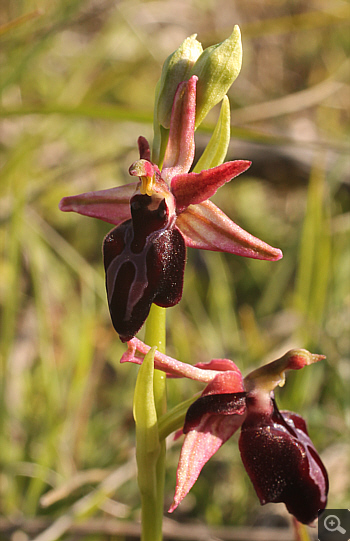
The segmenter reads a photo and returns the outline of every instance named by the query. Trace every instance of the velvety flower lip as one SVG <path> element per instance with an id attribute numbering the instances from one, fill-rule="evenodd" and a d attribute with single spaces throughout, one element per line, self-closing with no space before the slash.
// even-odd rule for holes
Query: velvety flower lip
<path id="1" fill-rule="evenodd" d="M 239 445 L 242 461 L 262 505 L 271 502 L 284 502 L 289 512 L 300 522 L 310 524 L 317 518 L 319 511 L 325 508 L 327 503 L 328 479 L 326 470 L 308 434 L 304 419 L 295 413 L 287 411 L 279 411 L 274 398 L 274 387 L 284 385 L 286 371 L 299 369 L 325 358 L 321 355 L 312 354 L 305 350 L 297 349 L 288 352 L 281 358 L 255 370 L 243 378 L 237 366 L 229 359 L 215 359 L 208 363 L 199 363 L 194 366 L 183 363 L 156 351 L 154 360 L 155 368 L 162 370 L 172 377 L 185 377 L 207 383 L 202 395 L 188 409 L 183 429 L 185 436 L 178 465 L 175 495 L 169 511 L 174 511 L 196 481 L 204 465 L 227 440 L 241 427 Z M 121 360 L 140 364 L 150 348 L 135 337 L 128 344 L 128 348 Z"/>
<path id="2" fill-rule="evenodd" d="M 242 461 L 255 489 L 261 504 L 284 502 L 289 512 L 300 522 L 307 524 L 313 523 L 317 517 L 320 510 L 326 508 L 328 488 L 328 476 L 325 468 L 308 434 L 304 419 L 293 412 L 285 411 L 279 411 L 275 402 L 272 398 L 273 410 L 272 414 L 266 417 L 249 414 L 250 405 L 248 397 L 247 402 L 247 417 L 241 428 L 239 445 Z"/>
<path id="3" fill-rule="evenodd" d="M 129 170 L 130 175 L 138 177 L 138 182 L 119 187 L 67 197 L 61 200 L 59 207 L 64 212 L 71 211 L 103 220 L 116 226 L 106 237 L 103 246 L 107 295 L 112 322 L 122 341 L 130 340 L 140 329 L 147 317 L 152 303 L 165 307 L 173 306 L 181 300 L 187 247 L 226 252 L 257 259 L 276 261 L 282 257 L 282 252 L 249 234 L 233 222 L 217 207 L 209 199 L 220 187 L 249 168 L 252 162 L 245 160 L 237 160 L 225 163 L 197 173 L 189 171 L 193 161 L 195 148 L 196 88 L 198 77 L 194 74 L 190 79 L 179 84 L 175 95 L 170 122 L 169 137 L 161 172 L 156 164 L 152 163 L 149 145 L 144 136 L 138 139 L 140 159 L 133 163 Z"/>

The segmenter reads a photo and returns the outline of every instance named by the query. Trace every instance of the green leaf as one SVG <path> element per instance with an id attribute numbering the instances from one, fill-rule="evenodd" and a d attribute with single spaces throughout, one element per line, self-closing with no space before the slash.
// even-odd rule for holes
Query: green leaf
<path id="1" fill-rule="evenodd" d="M 139 370 L 135 388 L 133 404 L 133 414 L 136 425 L 137 439 L 142 439 L 142 453 L 148 453 L 153 452 L 159 448 L 159 443 L 157 423 L 157 416 L 155 404 L 153 387 L 154 365 L 154 354 L 157 347 L 152 347 L 145 357 L 143 362 Z"/>
<path id="2" fill-rule="evenodd" d="M 229 144 L 230 140 L 230 109 L 228 97 L 224 96 L 221 107 L 220 115 L 212 136 L 202 155 L 193 170 L 194 172 L 198 173 L 204 170 L 220 165 L 224 162 Z"/>

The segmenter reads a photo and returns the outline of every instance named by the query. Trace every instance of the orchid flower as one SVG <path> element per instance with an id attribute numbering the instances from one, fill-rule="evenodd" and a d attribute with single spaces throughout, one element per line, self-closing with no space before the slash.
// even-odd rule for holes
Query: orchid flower
<path id="1" fill-rule="evenodd" d="M 327 507 L 328 479 L 326 470 L 308 434 L 305 421 L 298 414 L 288 411 L 279 411 L 274 398 L 274 387 L 284 385 L 286 370 L 297 370 L 325 358 L 302 349 L 296 349 L 288 352 L 281 358 L 255 370 L 244 378 L 235 363 L 227 359 L 215 359 L 208 363 L 199 363 L 194 366 L 178 361 L 158 352 L 154 355 L 154 367 L 173 377 L 187 377 L 207 384 L 200 397 L 188 408 L 183 429 L 185 435 L 178 466 L 175 496 L 169 511 L 174 511 L 196 481 L 204 465 L 231 436 L 241 427 L 239 447 L 243 464 L 253 484 L 261 504 L 283 502 L 289 511 L 299 522 L 310 524 L 317 518 L 319 511 Z M 143 358 L 150 348 L 135 338 L 128 343 L 128 349 L 121 361 L 142 364 Z"/>
<path id="2" fill-rule="evenodd" d="M 181 300 L 187 247 L 226 252 L 243 256 L 274 261 L 282 258 L 282 252 L 249 234 L 233 222 L 216 206 L 209 199 L 221 186 L 249 168 L 251 162 L 244 160 L 231 161 L 197 173 L 189 172 L 194 158 L 195 144 L 194 139 L 196 112 L 196 86 L 198 77 L 194 74 L 190 79 L 179 84 L 175 95 L 170 122 L 169 138 L 161 171 L 151 160 L 150 149 L 147 141 L 143 136 L 138 139 L 140 158 L 129 169 L 130 175 L 139 177 L 138 181 L 125 186 L 63 198 L 60 203 L 61 211 L 72 211 L 103 220 L 116 226 L 105 238 L 103 246 L 107 293 L 112 322 L 122 341 L 130 340 L 140 329 L 147 317 L 152 303 L 165 307 L 173 306 Z"/>

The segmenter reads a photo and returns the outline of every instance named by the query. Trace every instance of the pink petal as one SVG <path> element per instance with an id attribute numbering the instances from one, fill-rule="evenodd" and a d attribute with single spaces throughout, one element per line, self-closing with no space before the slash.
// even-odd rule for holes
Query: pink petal
<path id="1" fill-rule="evenodd" d="M 218 189 L 220 187 L 235 177 L 244 172 L 250 167 L 251 162 L 246 160 L 238 160 L 224 163 L 216 167 L 196 173 L 179 174 L 171 179 L 171 190 L 175 197 L 178 214 L 191 204 L 197 204 L 202 202 L 214 195 Z"/>
<path id="2" fill-rule="evenodd" d="M 198 78 L 197 76 L 192 76 L 189 81 L 180 83 L 176 92 L 171 116 L 169 138 L 164 159 L 162 173 L 162 177 L 169 183 L 173 176 L 183 173 L 187 173 L 190 168 L 193 161 L 195 148 L 194 135 L 195 117 L 196 95 L 196 85 Z"/>
<path id="3" fill-rule="evenodd" d="M 76 212 L 83 215 L 100 219 L 111 224 L 118 225 L 131 218 L 130 207 L 130 199 L 135 192 L 136 188 L 139 183 L 135 182 L 130 184 L 105 190 L 84 193 L 78 195 L 65 197 L 60 201 L 59 206 L 60 210 L 67 212 Z"/>
<path id="4" fill-rule="evenodd" d="M 277 261 L 283 257 L 281 250 L 272 247 L 248 233 L 236 224 L 215 205 L 209 201 L 205 201 L 196 205 L 191 205 L 182 213 L 177 218 L 176 224 L 183 234 L 188 247 L 217 251 L 221 251 L 257 259 L 263 259 L 273 261 Z"/>
<path id="5" fill-rule="evenodd" d="M 173 512 L 192 487 L 197 479 L 204 465 L 233 434 L 241 425 L 245 418 L 245 414 L 239 414 L 227 416 L 204 414 L 197 428 L 187 433 L 182 447 L 177 472 L 177 479 L 174 500 L 168 512 Z"/>
<path id="6" fill-rule="evenodd" d="M 220 373 L 213 370 L 204 370 L 183 362 L 179 361 L 157 351 L 156 350 L 154 358 L 154 364 L 155 368 L 163 371 L 173 376 L 184 377 L 202 382 L 209 383 Z M 121 359 L 121 363 L 130 362 L 141 365 L 146 354 L 151 348 L 138 339 L 134 338 L 128 342 L 128 350 L 123 355 Z"/>

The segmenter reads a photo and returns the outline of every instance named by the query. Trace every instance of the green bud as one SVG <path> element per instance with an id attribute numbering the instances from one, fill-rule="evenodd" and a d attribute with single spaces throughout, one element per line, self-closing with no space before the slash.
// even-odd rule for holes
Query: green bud
<path id="1" fill-rule="evenodd" d="M 189 76 L 197 75 L 199 79 L 197 85 L 196 127 L 198 127 L 211 109 L 222 100 L 224 96 L 240 72 L 242 61 L 242 48 L 240 28 L 236 25 L 231 36 L 221 43 L 211 46 L 205 49 L 194 65 Z"/>
<path id="2" fill-rule="evenodd" d="M 176 90 L 179 83 L 189 79 L 191 70 L 203 51 L 201 43 L 196 40 L 196 34 L 185 39 L 178 49 L 167 58 L 164 63 L 161 76 L 156 94 L 155 107 L 155 121 L 165 128 L 169 128 L 172 107 Z"/>

